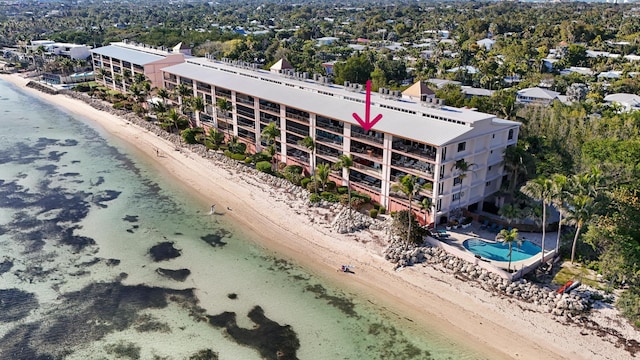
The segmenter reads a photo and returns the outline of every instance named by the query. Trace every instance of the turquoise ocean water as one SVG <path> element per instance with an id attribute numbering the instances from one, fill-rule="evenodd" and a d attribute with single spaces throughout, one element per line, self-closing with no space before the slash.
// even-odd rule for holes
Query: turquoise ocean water
<path id="1" fill-rule="evenodd" d="M 26 94 L 8 83 L 0 81 L 0 296 L 0 359 L 397 359 L 471 359 L 484 358 L 435 333 L 415 333 L 407 331 L 357 296 L 333 287 L 294 264 L 278 258 L 242 235 L 224 215 L 209 215 L 206 203 L 163 175 L 143 157 L 90 122 L 75 117 Z M 152 252 L 163 258 L 154 260 Z"/>

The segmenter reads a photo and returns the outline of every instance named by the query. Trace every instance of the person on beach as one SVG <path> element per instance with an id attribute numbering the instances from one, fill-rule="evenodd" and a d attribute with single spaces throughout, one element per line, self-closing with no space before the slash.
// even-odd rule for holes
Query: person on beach
<path id="1" fill-rule="evenodd" d="M 217 205 L 213 204 L 212 204 L 210 209 L 210 213 L 209 214 L 211 215 L 215 214 L 215 206 Z"/>

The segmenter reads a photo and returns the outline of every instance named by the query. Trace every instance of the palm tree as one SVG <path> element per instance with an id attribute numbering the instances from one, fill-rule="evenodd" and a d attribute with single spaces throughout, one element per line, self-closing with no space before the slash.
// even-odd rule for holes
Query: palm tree
<path id="1" fill-rule="evenodd" d="M 162 100 L 163 103 L 166 103 L 166 99 L 170 98 L 168 97 L 170 96 L 168 91 L 164 88 L 160 88 L 159 90 L 158 88 L 157 94 Z"/>
<path id="2" fill-rule="evenodd" d="M 511 225 L 513 221 L 520 219 L 522 215 L 522 213 L 519 207 L 512 204 L 505 204 L 498 212 L 499 215 L 506 220 L 508 225 Z"/>
<path id="3" fill-rule="evenodd" d="M 343 155 L 345 154 L 339 156 L 338 161 L 334 164 L 334 168 L 339 169 L 343 169 L 346 173 L 347 184 L 348 192 L 348 201 L 349 215 L 349 219 L 351 219 L 352 212 L 351 199 L 350 176 L 350 169 L 353 165 L 353 159 L 351 155 Z"/>
<path id="4" fill-rule="evenodd" d="M 310 152 L 310 158 L 311 156 L 310 163 L 311 175 L 314 180 L 314 192 L 317 194 L 316 178 L 314 174 L 315 168 L 315 143 L 312 137 L 308 136 L 305 137 L 305 138 L 299 141 L 298 140 L 298 144 L 303 146 L 307 148 Z"/>
<path id="5" fill-rule="evenodd" d="M 212 142 L 215 146 L 218 146 L 223 142 L 224 138 L 224 134 L 218 131 L 218 129 L 214 128 L 210 128 L 209 131 L 207 139 Z"/>
<path id="6" fill-rule="evenodd" d="M 169 108 L 166 103 L 162 102 L 155 102 L 151 104 L 153 110 L 156 114 L 157 119 L 160 120 L 163 115 L 169 110 Z"/>
<path id="7" fill-rule="evenodd" d="M 328 181 L 331 170 L 329 164 L 325 163 L 322 163 L 317 165 L 317 167 L 315 171 L 315 179 L 317 179 L 320 183 L 321 187 L 321 191 L 324 191 L 326 184 Z"/>
<path id="8" fill-rule="evenodd" d="M 204 112 L 205 106 L 204 100 L 201 96 L 197 96 L 191 99 L 191 105 L 192 109 L 196 112 L 196 126 L 200 126 L 200 114 L 203 110 Z"/>
<path id="9" fill-rule="evenodd" d="M 226 119 L 227 123 L 226 127 L 228 138 L 231 139 L 230 129 L 230 125 L 228 121 L 229 116 L 229 112 L 233 109 L 233 106 L 231 102 L 230 102 L 225 98 L 218 98 L 216 101 L 216 105 L 220 111 L 222 113 L 216 115 L 221 116 Z"/>
<path id="10" fill-rule="evenodd" d="M 392 185 L 392 190 L 401 192 L 407 196 L 409 204 L 408 224 L 407 241 L 407 247 L 411 240 L 411 227 L 413 218 L 413 214 L 412 207 L 413 197 L 421 190 L 421 185 L 417 183 L 417 178 L 411 175 L 406 175 L 401 178 L 400 182 Z"/>
<path id="11" fill-rule="evenodd" d="M 525 185 L 521 187 L 520 191 L 535 201 L 542 201 L 542 238 L 541 242 L 542 262 L 544 262 L 546 229 L 546 206 L 550 203 L 553 192 L 553 181 L 542 176 L 528 181 Z"/>
<path id="12" fill-rule="evenodd" d="M 467 173 L 476 164 L 469 163 L 463 159 L 456 161 L 453 167 L 452 171 L 455 171 L 459 180 L 459 188 L 458 209 L 460 210 L 461 206 L 460 206 L 462 198 L 462 184 L 465 177 L 466 179 Z"/>
<path id="13" fill-rule="evenodd" d="M 425 212 L 424 213 L 424 221 L 425 225 L 428 225 L 428 217 L 432 212 L 433 202 L 432 198 L 428 197 L 424 197 L 420 203 L 420 209 Z"/>
<path id="14" fill-rule="evenodd" d="M 186 102 L 188 102 L 186 98 L 193 94 L 191 88 L 184 84 L 180 83 L 174 89 L 174 95 L 176 98 L 180 106 L 183 107 L 187 106 Z"/>
<path id="15" fill-rule="evenodd" d="M 261 139 L 265 140 L 269 150 L 269 153 L 272 157 L 272 169 L 274 164 L 276 161 L 276 138 L 280 137 L 281 133 L 277 126 L 277 122 L 272 122 L 263 128 L 261 135 Z"/>
<path id="16" fill-rule="evenodd" d="M 171 108 L 168 113 L 166 119 L 170 126 L 175 126 L 178 135 L 180 135 L 179 127 L 179 123 L 180 123 L 182 119 L 182 115 L 174 108 Z"/>
<path id="17" fill-rule="evenodd" d="M 592 219 L 594 206 L 594 199 L 588 195 L 583 194 L 579 194 L 574 196 L 569 200 L 567 223 L 576 226 L 576 232 L 572 243 L 571 260 L 573 264 L 575 255 L 576 246 L 582 227 Z"/>
<path id="18" fill-rule="evenodd" d="M 567 196 L 567 192 L 568 178 L 561 174 L 554 174 L 551 179 L 552 181 L 552 188 L 551 201 L 553 205 L 559 214 L 559 219 L 555 253 L 557 257 L 561 238 L 561 233 L 563 220 L 563 216 L 565 212 L 565 204 Z"/>
<path id="19" fill-rule="evenodd" d="M 517 185 L 519 177 L 521 173 L 526 175 L 527 171 L 527 159 L 528 151 L 527 147 L 519 143 L 514 146 L 508 146 L 504 151 L 504 163 L 506 168 L 511 171 L 511 178 L 509 191 L 512 195 Z"/>
<path id="20" fill-rule="evenodd" d="M 510 268 L 512 257 L 512 246 L 515 241 L 519 247 L 522 242 L 518 235 L 518 230 L 515 228 L 509 230 L 507 229 L 503 229 L 496 235 L 496 240 L 500 241 L 504 244 L 508 244 L 509 250 L 508 256 L 509 258 L 508 268 L 508 272 L 510 272 Z"/>

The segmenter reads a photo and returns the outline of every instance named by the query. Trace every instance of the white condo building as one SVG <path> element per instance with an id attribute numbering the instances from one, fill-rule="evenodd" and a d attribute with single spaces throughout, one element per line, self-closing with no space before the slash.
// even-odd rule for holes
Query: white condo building
<path id="1" fill-rule="evenodd" d="M 437 99 L 422 81 L 402 92 L 384 90 L 371 94 L 371 118 L 381 113 L 382 119 L 370 130 L 365 132 L 351 114 L 365 118 L 366 96 L 363 86 L 348 84 L 341 86 L 328 83 L 325 78 L 287 70 L 267 71 L 250 65 L 218 61 L 213 59 L 185 56 L 182 62 L 167 65 L 161 58 L 150 58 L 144 54 L 160 55 L 157 50 L 128 43 L 116 43 L 92 50 L 94 69 L 105 68 L 104 85 L 122 89 L 127 87 L 112 81 L 126 69 L 145 73 L 155 84 L 170 90 L 183 83 L 192 91 L 192 96 L 202 96 L 206 109 L 194 119 L 195 126 L 214 127 L 247 143 L 249 151 L 259 151 L 263 145 L 260 140 L 262 129 L 271 122 L 276 122 L 282 134 L 277 143 L 278 159 L 284 163 L 301 165 L 308 169 L 321 163 L 332 165 L 344 154 L 353 156 L 354 165 L 350 170 L 334 171 L 331 179 L 345 186 L 348 173 L 352 189 L 371 195 L 372 199 L 392 211 L 407 208 L 407 198 L 391 189 L 405 174 L 415 175 L 423 188 L 414 200 L 413 208 L 419 211 L 418 203 L 424 196 L 432 199 L 434 210 L 428 222 L 442 222 L 447 220 L 454 209 L 482 210 L 484 201 L 490 201 L 500 188 L 505 176 L 503 154 L 506 147 L 516 145 L 520 123 L 502 119 L 490 114 L 447 106 Z M 233 105 L 229 114 L 223 114 L 215 105 L 221 97 Z M 298 143 L 306 136 L 312 137 L 316 145 L 315 154 Z M 455 166 L 459 160 L 471 165 L 464 174 Z M 154 75 L 147 72 L 148 64 L 141 60 L 163 65 L 153 67 Z M 169 58 L 176 54 L 166 53 Z"/>

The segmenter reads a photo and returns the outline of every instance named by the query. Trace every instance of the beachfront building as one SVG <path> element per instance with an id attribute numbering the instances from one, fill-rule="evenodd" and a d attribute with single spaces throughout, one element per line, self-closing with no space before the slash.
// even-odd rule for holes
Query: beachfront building
<path id="1" fill-rule="evenodd" d="M 146 78 L 150 81 L 152 87 L 160 87 L 162 84 L 162 76 L 160 70 L 165 67 L 179 63 L 184 62 L 184 54 L 176 49 L 173 53 L 167 49 L 135 44 L 125 41 L 121 43 L 113 43 L 107 46 L 91 50 L 92 62 L 97 81 L 112 89 L 126 92 L 133 82 L 137 74 L 144 74 Z"/>
<path id="2" fill-rule="evenodd" d="M 371 95 L 370 116 L 382 115 L 382 119 L 366 132 L 354 118 L 353 113 L 365 118 L 367 101 L 363 86 L 355 84 L 336 85 L 328 83 L 324 77 L 287 70 L 283 73 L 263 70 L 249 64 L 216 60 L 209 58 L 186 57 L 184 62 L 161 68 L 162 87 L 171 90 L 180 84 L 187 86 L 194 96 L 202 97 L 206 107 L 199 115 L 197 125 L 207 128 L 213 127 L 246 143 L 249 151 L 260 151 L 265 145 L 260 133 L 270 122 L 275 122 L 282 133 L 276 144 L 278 161 L 300 165 L 308 170 L 311 164 L 326 164 L 333 166 L 343 154 L 352 155 L 354 166 L 349 170 L 333 170 L 332 180 L 345 185 L 347 175 L 353 189 L 368 194 L 391 212 L 408 207 L 407 197 L 393 190 L 393 184 L 406 174 L 415 175 L 423 188 L 415 198 L 414 209 L 419 209 L 418 203 L 425 197 L 432 198 L 433 206 L 430 222 L 444 222 L 460 209 L 482 210 L 483 202 L 491 199 L 500 188 L 504 176 L 503 153 L 506 147 L 516 144 L 520 124 L 468 109 L 448 107 L 423 83 L 417 83 L 404 92 L 383 89 Z M 298 143 L 307 136 L 313 137 L 316 145 L 312 152 Z M 217 106 L 219 98 L 231 104 L 231 110 L 222 112 Z M 464 172 L 458 166 L 462 161 L 469 165 Z"/>

